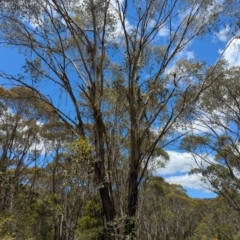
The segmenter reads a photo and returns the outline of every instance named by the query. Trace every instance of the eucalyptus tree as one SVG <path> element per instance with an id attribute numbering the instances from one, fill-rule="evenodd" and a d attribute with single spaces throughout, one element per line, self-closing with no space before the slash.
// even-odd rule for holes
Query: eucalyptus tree
<path id="1" fill-rule="evenodd" d="M 240 189 L 239 175 L 240 169 L 239 161 L 240 151 L 239 145 L 240 133 L 239 123 L 240 115 L 240 101 L 239 96 L 240 92 L 239 79 L 240 72 L 238 67 L 225 69 L 225 74 L 203 94 L 199 108 L 199 112 L 201 112 L 196 119 L 195 125 L 195 129 L 192 134 L 186 137 L 182 142 L 181 147 L 186 150 L 192 153 L 199 167 L 191 171 L 201 177 L 202 181 L 208 184 L 209 188 L 221 196 L 234 208 L 238 211 L 240 211 L 240 197 L 239 193 Z"/>
<path id="2" fill-rule="evenodd" d="M 74 140 L 74 136 L 64 123 L 58 121 L 54 109 L 44 103 L 44 101 L 38 99 L 37 95 L 30 89 L 25 87 L 16 87 L 9 89 L 2 88 L 0 90 L 1 115 L 0 120 L 1 139 L 0 146 L 0 194 L 1 220 L 4 224 L 0 232 L 1 236 L 6 235 L 6 230 L 10 232 L 18 238 L 36 236 L 40 239 L 52 238 L 57 239 L 73 239 L 75 230 L 81 213 L 81 207 L 90 196 L 90 191 L 94 191 L 94 187 L 90 190 L 91 182 L 88 173 L 90 166 L 85 162 L 90 160 L 90 145 L 82 139 Z M 17 228 L 24 229 L 16 231 Z"/>
<path id="3" fill-rule="evenodd" d="M 102 206 L 105 238 L 114 239 L 125 237 L 133 237 L 136 228 L 135 221 L 140 186 L 150 163 L 154 163 L 158 154 L 164 162 L 167 158 L 162 149 L 180 135 L 172 133 L 180 120 L 189 120 L 191 112 L 201 93 L 206 89 L 219 77 L 220 73 L 211 78 L 214 68 L 206 73 L 204 64 L 184 59 L 175 65 L 177 57 L 195 37 L 211 32 L 212 27 L 221 25 L 221 16 L 228 12 L 224 19 L 225 24 L 230 15 L 238 13 L 233 1 L 189 1 L 179 0 L 169 1 L 151 0 L 147 1 L 135 0 L 98 0 L 66 1 L 51 0 L 16 1 L 7 0 L 1 1 L 0 12 L 0 37 L 2 45 L 15 47 L 26 58 L 25 73 L 14 76 L 1 71 L 1 76 L 11 82 L 27 87 L 37 94 L 38 98 L 48 104 L 73 133 L 79 136 L 89 138 L 94 147 L 92 163 L 95 183 L 99 190 Z M 117 215 L 124 219 L 124 230 L 118 226 Z M 115 193 L 122 197 L 120 207 Z M 125 180 L 119 178 L 124 172 Z"/>
<path id="4" fill-rule="evenodd" d="M 7 237 L 7 234 L 16 238 L 27 238 L 33 236 L 33 224 L 36 211 L 35 204 L 37 200 L 36 181 L 38 169 L 42 166 L 43 157 L 41 155 L 42 147 L 40 134 L 41 130 L 40 121 L 45 122 L 46 116 L 47 106 L 38 102 L 35 95 L 29 89 L 22 87 L 16 87 L 9 89 L 0 87 L 0 103 L 1 107 L 0 126 L 0 206 L 1 212 L 0 216 L 1 228 L 0 232 L 1 238 Z"/>
<path id="5" fill-rule="evenodd" d="M 96 190 L 92 185 L 92 178 L 88 173 L 92 167 L 87 162 L 91 161 L 91 146 L 83 139 L 79 139 L 72 142 L 65 143 L 63 147 L 61 144 L 56 144 L 56 148 L 47 154 L 52 156 L 48 159 L 48 163 L 43 168 L 38 170 L 37 180 L 35 182 L 35 186 L 34 190 L 38 193 L 38 213 L 35 220 L 36 230 L 34 231 L 34 235 L 39 237 L 39 239 L 44 239 L 49 238 L 57 240 L 65 239 L 68 240 L 72 240 L 76 238 L 75 233 L 78 227 L 80 217 L 83 217 L 83 209 L 87 201 L 91 202 L 92 196 L 96 195 Z M 61 130 L 58 130 L 59 135 L 64 134 L 62 133 L 69 134 Z M 101 230 L 97 235 L 101 236 L 102 232 Z M 101 217 L 97 220 L 101 222 Z M 101 206 L 99 202 L 97 206 Z M 51 133 L 51 138 L 53 134 Z"/>
<path id="6" fill-rule="evenodd" d="M 1 133 L 0 138 L 0 155 L 1 193 L 1 202 L 0 204 L 2 212 L 9 211 L 14 206 L 14 202 L 19 189 L 21 190 L 21 186 L 26 184 L 27 179 L 25 175 L 26 170 L 30 166 L 40 165 L 40 154 L 41 152 L 39 132 L 39 126 L 35 118 L 39 115 L 39 111 L 35 109 L 33 105 L 29 102 L 25 101 L 26 99 L 22 98 L 23 94 L 25 96 L 32 97 L 28 90 L 23 88 L 15 88 L 8 90 L 0 87 L 1 116 L 0 119 L 0 129 Z"/>

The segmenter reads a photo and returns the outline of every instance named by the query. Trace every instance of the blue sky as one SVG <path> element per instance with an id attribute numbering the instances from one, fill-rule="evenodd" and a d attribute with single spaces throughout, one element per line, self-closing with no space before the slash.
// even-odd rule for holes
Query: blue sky
<path id="1" fill-rule="evenodd" d="M 17 49 L 4 47 L 0 47 L 0 69 L 12 74 L 16 74 L 20 72 L 18 71 L 22 71 L 22 66 L 24 63 L 24 58 L 22 55 L 18 54 Z M 2 79 L 1 80 L 2 82 Z"/>
<path id="2" fill-rule="evenodd" d="M 189 176 L 188 172 L 193 168 L 197 166 L 193 158 L 189 154 L 172 149 L 167 151 L 171 159 L 166 164 L 165 168 L 158 169 L 156 174 L 164 177 L 166 181 L 170 183 L 181 184 L 186 189 L 189 196 L 199 198 L 210 198 L 216 196 L 215 194 L 207 190 L 207 186 L 202 183 L 199 176 Z M 203 60 L 212 66 L 219 59 L 221 51 L 227 46 L 231 38 L 230 34 L 231 30 L 227 25 L 226 27 L 213 35 L 208 35 L 195 40 L 179 55 L 179 58 L 187 58 L 190 60 Z M 7 73 L 16 74 L 23 71 L 22 67 L 24 64 L 24 58 L 18 53 L 17 49 L 8 48 L 4 47 L 0 47 L 0 70 L 4 70 Z M 228 61 L 230 66 L 240 66 L 240 40 L 238 39 L 233 41 L 224 53 L 223 58 Z M 0 83 L 1 85 L 6 83 L 6 81 L 0 78 Z M 50 88 L 45 90 L 50 92 Z M 163 32 L 161 36 L 165 36 Z"/>

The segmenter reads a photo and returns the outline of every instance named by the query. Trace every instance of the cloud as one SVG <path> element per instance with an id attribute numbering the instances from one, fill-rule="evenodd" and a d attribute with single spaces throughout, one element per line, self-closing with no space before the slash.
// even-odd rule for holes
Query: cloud
<path id="1" fill-rule="evenodd" d="M 171 184 L 177 184 L 181 185 L 185 188 L 207 192 L 209 192 L 209 188 L 207 184 L 202 182 L 201 179 L 201 175 L 199 174 L 189 175 L 189 173 L 193 168 L 197 168 L 198 166 L 192 155 L 189 153 L 184 153 L 173 151 L 167 151 L 169 155 L 170 159 L 166 164 L 165 168 L 159 168 L 157 171 L 156 175 L 158 175 L 162 176 L 165 180 L 167 182 Z M 211 157 L 208 157 L 209 161 Z M 195 159 L 199 160 L 201 159 L 197 158 Z"/>
<path id="2" fill-rule="evenodd" d="M 230 33 L 229 35 L 231 29 L 230 28 L 227 24 L 225 27 L 225 28 L 222 29 L 215 34 L 214 39 L 215 40 L 217 39 L 223 42 L 225 42 L 229 40 L 230 36 L 229 37 Z"/>
<path id="3" fill-rule="evenodd" d="M 169 36 L 170 32 L 169 28 L 165 27 L 167 26 L 163 24 L 159 29 L 157 36 L 161 37 L 165 37 Z M 148 27 L 150 28 L 154 28 L 157 24 L 155 20 L 153 19 L 152 19 L 149 24 Z"/>
<path id="4" fill-rule="evenodd" d="M 158 33 L 158 36 L 163 37 L 165 37 L 169 35 L 170 31 L 166 26 L 164 26 L 161 28 L 160 29 Z"/>
<path id="5" fill-rule="evenodd" d="M 174 63 L 177 61 L 181 60 L 182 59 L 193 60 L 195 57 L 194 52 L 190 50 L 189 51 L 190 45 L 190 43 L 189 43 L 187 48 L 185 48 L 182 50 L 177 54 L 175 60 L 174 58 L 175 62 Z"/>
<path id="6" fill-rule="evenodd" d="M 197 165 L 195 161 L 190 153 L 182 153 L 174 151 L 167 151 L 167 152 L 169 155 L 170 160 L 166 163 L 165 168 L 161 168 L 157 170 L 157 174 L 162 175 L 173 175 L 179 173 L 187 173 L 193 168 L 197 167 Z"/>
<path id="7" fill-rule="evenodd" d="M 108 38 L 111 38 L 111 40 L 117 40 L 115 39 L 123 36 L 124 36 L 124 30 L 121 22 L 119 21 L 121 20 L 118 20 L 116 26 L 115 24 L 115 29 L 110 35 L 112 36 Z M 126 18 L 124 25 L 125 23 L 125 27 L 128 33 L 129 32 L 134 29 L 133 28 L 133 27 L 127 19 Z"/>
<path id="8" fill-rule="evenodd" d="M 178 127 L 177 126 L 176 131 L 181 134 L 186 133 L 190 133 L 196 135 L 200 135 L 200 134 L 213 132 L 213 128 L 215 133 L 220 134 L 225 130 L 224 126 L 227 126 L 226 118 L 224 114 L 222 112 L 215 110 L 214 109 L 211 113 L 203 112 L 202 112 L 200 116 L 193 121 L 189 123 L 188 123 L 184 126 Z"/>
<path id="9" fill-rule="evenodd" d="M 196 174 L 192 175 L 190 175 L 186 173 L 186 174 L 175 176 L 166 177 L 165 180 L 167 182 L 171 184 L 178 184 L 184 187 L 185 188 L 187 188 L 195 190 L 199 190 L 209 192 L 208 187 L 209 186 L 201 181 L 201 176 Z"/>
<path id="10" fill-rule="evenodd" d="M 231 67 L 236 66 L 240 66 L 240 39 L 238 38 L 234 38 L 236 39 L 232 39 L 227 43 L 227 47 L 225 51 L 222 49 L 219 50 L 219 53 L 224 55 L 222 56 L 228 63 L 230 68 Z"/>

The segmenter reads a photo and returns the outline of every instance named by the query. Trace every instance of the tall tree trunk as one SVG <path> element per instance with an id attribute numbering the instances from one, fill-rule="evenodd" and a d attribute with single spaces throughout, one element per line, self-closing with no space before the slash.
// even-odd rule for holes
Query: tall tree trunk
<path id="1" fill-rule="evenodd" d="M 131 153 L 130 158 L 131 156 L 130 162 L 131 160 L 128 182 L 128 201 L 127 214 L 127 218 L 125 226 L 125 235 L 131 238 L 135 238 L 135 221 L 138 199 L 138 181 L 140 166 L 141 145 L 139 133 L 140 127 L 138 115 L 139 111 L 139 98 L 140 96 L 138 91 L 139 91 L 138 87 L 133 87 L 131 93 L 130 99 L 131 103 Z"/>
<path id="2" fill-rule="evenodd" d="M 127 209 L 128 213 L 128 217 L 126 221 L 125 230 L 125 235 L 130 237 L 135 237 L 135 219 L 137 206 L 138 198 L 138 174 L 137 170 L 132 170 L 129 177 L 128 194 L 128 207 Z"/>
<path id="3" fill-rule="evenodd" d="M 105 161 L 104 138 L 104 126 L 99 111 L 96 110 L 94 115 L 95 121 L 95 136 L 96 150 L 97 154 L 95 164 L 95 176 L 99 186 L 99 190 L 102 204 L 104 227 L 104 239 L 115 239 L 114 234 L 114 230 L 113 226 L 109 223 L 113 221 L 115 217 L 115 208 L 112 194 L 111 193 L 111 183 L 107 180 L 106 176 L 105 165 Z"/>

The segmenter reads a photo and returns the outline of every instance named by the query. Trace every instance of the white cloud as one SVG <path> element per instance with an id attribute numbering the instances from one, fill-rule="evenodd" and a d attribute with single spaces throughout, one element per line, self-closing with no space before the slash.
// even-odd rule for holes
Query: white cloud
<path id="1" fill-rule="evenodd" d="M 161 28 L 160 29 L 158 33 L 158 36 L 163 37 L 165 37 L 169 35 L 170 30 L 165 26 L 164 26 Z"/>
<path id="2" fill-rule="evenodd" d="M 169 155 L 170 159 L 170 160 L 166 163 L 165 168 L 161 168 L 157 170 L 157 174 L 164 175 L 173 175 L 177 173 L 187 173 L 193 168 L 197 167 L 197 165 L 191 154 L 187 153 L 182 153 L 174 151 L 167 151 Z"/>
<path id="3" fill-rule="evenodd" d="M 182 50 L 176 55 L 175 62 L 180 60 L 181 59 L 193 60 L 195 57 L 194 52 L 190 50 L 187 49 L 190 47 L 190 44 L 188 44 L 188 48 L 185 48 Z"/>
<path id="4" fill-rule="evenodd" d="M 182 128 L 183 129 L 179 128 L 178 129 L 177 131 L 180 133 L 184 133 L 188 132 L 192 134 L 196 135 L 209 132 L 211 131 L 207 125 L 203 123 L 207 122 L 206 119 L 202 121 L 199 119 L 197 119 L 191 123 L 186 125 L 186 127 Z"/>
<path id="5" fill-rule="evenodd" d="M 227 25 L 226 24 L 225 28 L 222 29 L 215 34 L 214 40 L 217 38 L 219 40 L 223 42 L 224 42 L 228 41 L 230 36 L 229 35 L 230 31 L 230 27 Z"/>
<path id="6" fill-rule="evenodd" d="M 221 54 L 223 53 L 223 59 L 225 59 L 228 63 L 230 68 L 231 67 L 236 66 L 240 66 L 240 39 L 238 38 L 234 38 L 236 39 L 232 39 L 228 42 L 226 50 L 225 51 L 221 50 L 223 49 L 219 50 L 220 55 Z"/>
<path id="7" fill-rule="evenodd" d="M 165 37 L 169 36 L 170 32 L 170 30 L 164 25 L 162 25 L 159 29 L 158 34 L 156 34 L 160 37 Z M 149 24 L 148 27 L 150 28 L 154 28 L 156 25 L 156 21 L 152 19 Z"/>
<path id="8" fill-rule="evenodd" d="M 195 175 L 197 174 L 191 175 L 190 175 L 186 173 L 186 174 L 176 176 L 172 176 L 165 178 L 165 181 L 171 184 L 178 184 L 182 186 L 184 187 L 182 188 L 186 188 L 195 190 L 199 190 L 209 192 L 208 187 L 208 185 L 202 182 L 201 179 L 200 175 Z"/>
<path id="9" fill-rule="evenodd" d="M 116 41 L 116 38 L 124 36 L 124 32 L 122 24 L 120 21 L 121 20 L 118 20 L 116 25 L 115 27 L 115 31 L 111 33 L 112 39 L 113 40 L 115 39 Z M 125 20 L 125 27 L 127 31 L 128 32 L 134 29 L 133 28 L 133 27 L 128 20 Z"/>
<path id="10" fill-rule="evenodd" d="M 212 132 L 214 128 L 214 131 L 215 133 L 220 134 L 225 130 L 224 126 L 227 126 L 226 120 L 224 114 L 219 111 L 215 110 L 216 111 L 212 111 L 211 114 L 206 112 L 202 112 L 202 115 L 201 115 L 191 123 L 185 125 L 185 127 L 181 128 L 178 127 L 177 130 L 180 133 L 184 133 L 188 132 L 195 135 L 199 135 L 199 134 Z"/>
<path id="11" fill-rule="evenodd" d="M 202 182 L 201 180 L 201 176 L 202 175 L 198 174 L 189 175 L 189 173 L 193 168 L 197 168 L 198 166 L 192 155 L 189 153 L 182 153 L 174 151 L 167 151 L 169 155 L 170 159 L 166 164 L 165 168 L 162 168 L 158 169 L 156 175 L 161 175 L 165 180 L 167 182 L 171 184 L 177 184 L 181 185 L 185 188 L 191 189 L 193 190 L 210 191 L 206 189 L 208 189 L 208 185 L 207 184 Z M 208 156 L 208 157 L 209 162 L 212 158 Z M 197 160 L 201 161 L 200 158 L 196 157 Z M 201 164 L 205 165 L 208 163 L 203 163 L 201 162 Z"/>

